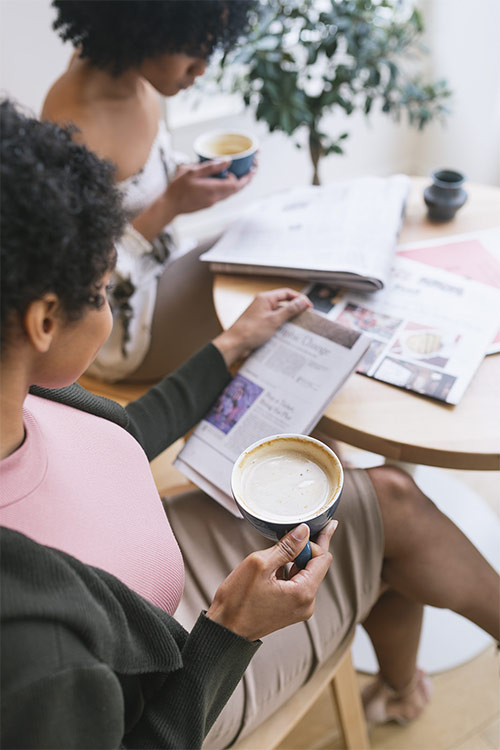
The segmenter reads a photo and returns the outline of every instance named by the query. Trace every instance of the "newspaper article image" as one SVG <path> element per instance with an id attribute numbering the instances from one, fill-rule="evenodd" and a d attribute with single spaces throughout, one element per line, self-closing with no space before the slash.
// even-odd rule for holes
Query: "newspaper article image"
<path id="1" fill-rule="evenodd" d="M 375 379 L 414 391 L 421 394 L 445 401 L 449 394 L 456 380 L 455 376 L 412 363 L 385 357 L 373 375 Z"/>
<path id="2" fill-rule="evenodd" d="M 264 389 L 238 373 L 224 390 L 204 419 L 220 430 L 227 435 L 263 391 Z"/>
<path id="3" fill-rule="evenodd" d="M 460 333 L 443 328 L 439 328 L 408 322 L 396 338 L 389 351 L 390 355 L 421 362 L 441 368 L 445 368 L 453 354 L 454 347 L 459 344 L 461 337 Z"/>
<path id="4" fill-rule="evenodd" d="M 312 303 L 315 310 L 324 313 L 328 313 L 337 303 L 341 297 L 340 290 L 320 283 L 314 283 L 307 293 L 307 295 Z"/>
<path id="5" fill-rule="evenodd" d="M 392 317 L 368 308 L 349 303 L 347 303 L 344 309 L 337 318 L 337 322 L 365 333 L 390 340 L 403 320 Z"/>

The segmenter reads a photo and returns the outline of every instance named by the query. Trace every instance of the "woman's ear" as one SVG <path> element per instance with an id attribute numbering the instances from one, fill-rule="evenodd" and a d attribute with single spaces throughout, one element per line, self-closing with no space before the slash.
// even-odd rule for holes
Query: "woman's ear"
<path id="1" fill-rule="evenodd" d="M 58 297 L 53 293 L 47 293 L 41 298 L 30 303 L 24 315 L 24 326 L 26 334 L 34 348 L 40 353 L 46 353 L 50 348 L 55 334 L 60 324 L 60 306 Z"/>

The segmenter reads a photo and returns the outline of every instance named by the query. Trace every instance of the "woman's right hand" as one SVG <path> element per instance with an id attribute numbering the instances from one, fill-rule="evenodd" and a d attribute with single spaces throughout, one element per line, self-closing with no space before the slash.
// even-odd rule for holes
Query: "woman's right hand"
<path id="1" fill-rule="evenodd" d="M 218 202 L 231 196 L 243 189 L 252 179 L 256 171 L 256 167 L 252 168 L 248 174 L 240 178 L 229 172 L 225 178 L 213 179 L 215 175 L 230 166 L 230 160 L 222 161 L 218 160 L 199 163 L 180 165 L 164 193 L 139 215 L 135 217 L 132 223 L 135 229 L 147 240 L 151 242 L 158 236 L 165 226 L 171 223 L 178 215 L 197 211 L 211 206 Z"/>
<path id="2" fill-rule="evenodd" d="M 237 361 L 246 358 L 252 351 L 266 342 L 278 329 L 283 324 L 305 310 L 312 307 L 311 301 L 304 295 L 292 289 L 286 288 L 280 288 L 266 292 L 262 292 L 257 295 L 232 326 L 215 338 L 212 343 L 219 349 L 228 367 Z"/>
<path id="3" fill-rule="evenodd" d="M 306 524 L 301 524 L 285 536 L 273 547 L 252 553 L 236 567 L 220 586 L 207 613 L 208 617 L 251 641 L 259 639 L 270 633 L 292 624 L 309 619 L 313 613 L 317 591 L 330 565 L 332 558 L 329 548 L 331 538 L 337 526 L 337 521 L 331 521 L 319 535 L 316 543 L 311 542 L 312 558 L 302 570 L 292 569 L 293 576 L 286 580 L 284 576 L 284 566 L 293 561 L 304 547 L 309 537 L 309 529 Z"/>
<path id="4" fill-rule="evenodd" d="M 230 166 L 232 160 L 206 161 L 199 163 L 181 164 L 167 187 L 165 197 L 178 215 L 192 212 L 206 208 L 237 193 L 250 182 L 256 171 L 255 167 L 247 174 L 239 178 L 229 171 L 225 177 L 214 179 L 214 176 Z"/>

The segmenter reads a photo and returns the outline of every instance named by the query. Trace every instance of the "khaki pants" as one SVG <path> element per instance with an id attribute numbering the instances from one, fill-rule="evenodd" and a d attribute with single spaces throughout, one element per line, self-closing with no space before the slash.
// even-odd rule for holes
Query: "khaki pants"
<path id="1" fill-rule="evenodd" d="M 382 523 L 377 499 L 367 473 L 361 470 L 346 470 L 343 493 L 336 516 L 340 523 L 332 541 L 333 562 L 317 596 L 315 614 L 307 623 L 299 623 L 267 636 L 237 688 L 208 735 L 204 747 L 220 750 L 253 729 L 288 699 L 308 678 L 316 668 L 336 650 L 340 649 L 351 636 L 356 624 L 363 621 L 378 597 L 384 546 Z M 246 555 L 271 544 L 245 521 L 233 516 L 201 492 L 195 491 L 165 500 L 166 512 L 184 557 L 186 578 L 184 594 L 175 616 L 187 629 L 191 628 L 202 609 L 207 609 L 219 584 Z"/>

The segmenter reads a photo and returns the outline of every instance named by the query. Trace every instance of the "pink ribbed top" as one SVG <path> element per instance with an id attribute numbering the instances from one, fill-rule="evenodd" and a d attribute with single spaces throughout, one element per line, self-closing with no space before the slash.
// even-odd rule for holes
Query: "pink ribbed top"
<path id="1" fill-rule="evenodd" d="M 146 455 L 133 437 L 116 424 L 73 408 L 29 395 L 25 402 L 24 417 L 26 437 L 21 447 L 0 463 L 0 524 L 19 531 L 39 542 L 60 549 L 87 563 L 110 572 L 148 600 L 171 614 L 175 612 L 182 593 L 184 578 L 182 557 L 159 498 Z"/>

